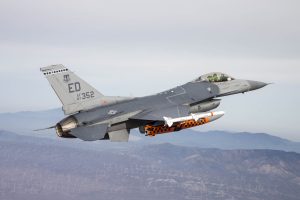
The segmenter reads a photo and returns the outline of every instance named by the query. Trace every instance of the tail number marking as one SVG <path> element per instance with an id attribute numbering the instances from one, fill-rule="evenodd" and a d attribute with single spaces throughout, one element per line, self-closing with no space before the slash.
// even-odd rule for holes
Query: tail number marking
<path id="1" fill-rule="evenodd" d="M 68 85 L 69 93 L 72 93 L 81 91 L 81 87 L 79 82 L 74 82 L 76 83 L 69 83 Z"/>
<path id="2" fill-rule="evenodd" d="M 78 93 L 77 96 L 77 100 L 83 100 L 93 98 L 95 97 L 94 93 L 95 95 L 94 91 L 89 91 L 91 92 Z"/>
<path id="3" fill-rule="evenodd" d="M 95 97 L 95 92 L 93 91 L 84 92 L 80 92 L 81 90 L 81 86 L 79 82 L 75 82 L 73 83 L 69 83 L 68 86 L 69 93 L 73 93 L 78 92 L 80 93 L 77 93 L 77 100 L 83 100 L 93 98 Z"/>

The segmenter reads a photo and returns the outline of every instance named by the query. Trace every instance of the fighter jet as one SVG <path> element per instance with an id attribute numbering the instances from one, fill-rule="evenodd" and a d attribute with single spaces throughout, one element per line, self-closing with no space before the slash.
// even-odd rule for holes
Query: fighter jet
<path id="1" fill-rule="evenodd" d="M 224 115 L 224 111 L 211 111 L 219 106 L 221 101 L 220 97 L 241 93 L 243 93 L 261 88 L 268 84 L 256 81 L 236 79 L 224 73 L 216 72 L 203 75 L 187 83 L 153 95 L 142 97 L 131 97 L 105 96 L 76 75 L 63 65 L 52 65 L 40 69 L 47 79 L 63 105 L 62 109 L 67 117 L 63 119 L 55 125 L 49 128 L 55 128 L 57 136 L 65 138 L 78 138 L 85 141 L 107 140 L 114 141 L 128 141 L 130 130 L 139 127 L 139 131 L 146 136 L 151 136 L 178 131 L 184 129 L 202 125 L 218 119 Z"/>

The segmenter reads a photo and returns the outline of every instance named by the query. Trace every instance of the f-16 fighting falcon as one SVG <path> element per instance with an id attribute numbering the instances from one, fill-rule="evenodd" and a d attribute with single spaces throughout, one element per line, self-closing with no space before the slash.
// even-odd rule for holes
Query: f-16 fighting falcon
<path id="1" fill-rule="evenodd" d="M 247 92 L 261 88 L 268 84 L 256 81 L 236 79 L 223 73 L 215 72 L 203 75 L 183 85 L 175 87 L 157 94 L 143 97 L 130 97 L 106 96 L 101 93 L 77 76 L 63 65 L 53 65 L 41 68 L 41 70 L 54 90 L 63 105 L 62 109 L 67 117 L 60 121 L 54 126 L 49 128 L 55 128 L 58 136 L 65 138 L 78 138 L 85 141 L 105 140 L 118 141 L 128 141 L 130 130 L 135 128 L 139 128 L 140 132 L 146 136 L 153 136 L 202 125 L 218 119 L 224 115 L 224 111 L 211 111 L 219 106 L 221 100 L 216 98 L 224 96 Z"/>

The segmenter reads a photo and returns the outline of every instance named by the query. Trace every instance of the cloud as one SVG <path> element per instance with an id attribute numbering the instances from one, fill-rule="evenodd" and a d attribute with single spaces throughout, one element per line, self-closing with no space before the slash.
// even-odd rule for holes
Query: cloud
<path id="1" fill-rule="evenodd" d="M 107 1 L 96 1 L 92 0 L 84 1 L 33 1 L 29 0 L 21 1 L 5 1 L 1 1 L 0 12 L 1 34 L 1 41 L 60 46 L 84 47 L 109 46 L 132 46 L 138 48 L 145 46 L 152 46 L 165 48 L 169 47 L 174 49 L 183 48 L 199 54 L 225 56 L 245 56 L 297 58 L 300 52 L 300 43 L 298 35 L 300 31 L 299 23 L 300 15 L 297 9 L 300 5 L 299 1 L 292 1 L 276 2 L 268 0 L 258 1 L 199 1 L 191 0 L 185 1 L 173 0 L 157 1 L 159 0 L 145 1 L 132 0 L 126 1 L 117 0 Z"/>
<path id="2" fill-rule="evenodd" d="M 0 92 L 2 90 L 0 112 L 44 109 L 61 106 L 59 101 L 38 69 L 51 64 L 64 64 L 105 94 L 126 96 L 131 95 L 142 96 L 161 91 L 186 82 L 211 71 L 222 71 L 238 78 L 275 82 L 274 89 L 266 96 L 258 96 L 254 92 L 251 101 L 259 99 L 263 105 L 258 111 L 275 115 L 288 112 L 289 118 L 297 119 L 300 111 L 296 101 L 300 98 L 298 93 L 300 82 L 298 77 L 300 72 L 300 14 L 298 10 L 300 2 L 295 0 L 280 1 L 264 0 L 245 1 L 235 0 L 199 0 L 166 0 L 162 1 L 118 0 L 105 1 L 88 0 L 84 1 L 72 0 L 59 1 L 9 0 L 1 0 L 0 5 Z M 276 124 L 273 129 L 284 130 L 294 134 L 299 129 L 293 120 L 286 119 L 284 124 L 278 124 L 278 118 L 271 117 L 266 124 L 260 123 L 257 129 L 272 130 L 272 124 Z M 251 107 L 242 112 L 238 110 L 247 106 L 246 99 L 235 98 L 230 98 L 229 110 L 236 114 L 228 117 L 226 123 L 232 125 L 238 114 L 254 113 Z M 241 117 L 240 124 L 246 125 Z M 227 125 L 222 123 L 221 128 Z"/>

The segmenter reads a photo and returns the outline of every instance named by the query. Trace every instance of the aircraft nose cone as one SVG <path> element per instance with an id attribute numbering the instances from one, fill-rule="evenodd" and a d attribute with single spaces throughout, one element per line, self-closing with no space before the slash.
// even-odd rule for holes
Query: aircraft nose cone
<path id="1" fill-rule="evenodd" d="M 248 81 L 249 85 L 249 90 L 256 90 L 266 86 L 267 85 L 269 85 L 267 83 L 256 81 Z"/>

